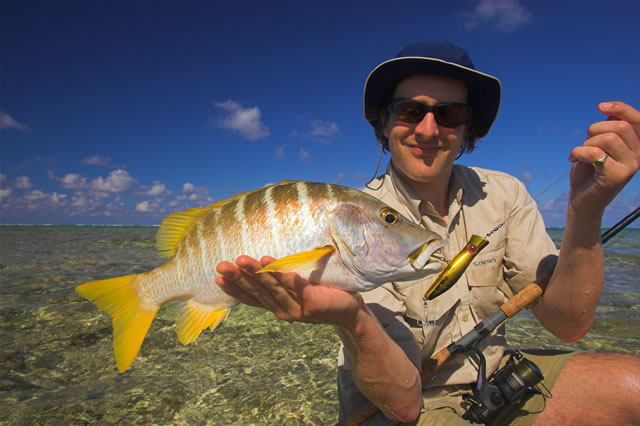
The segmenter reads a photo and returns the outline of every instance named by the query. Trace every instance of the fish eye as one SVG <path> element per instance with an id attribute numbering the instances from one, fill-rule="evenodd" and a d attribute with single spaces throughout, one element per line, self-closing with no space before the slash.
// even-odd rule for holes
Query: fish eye
<path id="1" fill-rule="evenodd" d="M 399 217 L 398 213 L 390 208 L 386 207 L 383 207 L 380 211 L 380 218 L 388 224 L 394 224 L 398 222 L 399 218 Z"/>

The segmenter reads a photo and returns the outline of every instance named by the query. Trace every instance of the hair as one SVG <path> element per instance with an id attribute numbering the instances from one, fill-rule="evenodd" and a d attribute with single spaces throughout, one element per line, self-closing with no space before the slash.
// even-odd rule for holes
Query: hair
<path id="1" fill-rule="evenodd" d="M 379 112 L 379 119 L 375 121 L 374 132 L 376 138 L 381 145 L 383 152 L 389 152 L 389 139 L 385 136 L 384 131 L 385 128 L 389 119 L 389 113 L 387 109 L 387 105 L 391 101 L 390 99 L 383 104 L 383 108 Z M 477 130 L 473 124 L 473 119 L 468 130 L 466 131 L 464 143 L 461 145 L 456 159 L 461 157 L 465 153 L 470 153 L 475 150 L 477 141 L 479 139 Z M 471 98 L 472 96 L 470 89 L 468 92 L 468 99 L 467 104 L 471 106 L 473 103 Z"/>

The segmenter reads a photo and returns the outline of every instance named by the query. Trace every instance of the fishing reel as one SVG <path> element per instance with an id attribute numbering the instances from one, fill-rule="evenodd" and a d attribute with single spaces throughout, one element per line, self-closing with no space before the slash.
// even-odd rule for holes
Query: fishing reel
<path id="1" fill-rule="evenodd" d="M 552 397 L 550 391 L 541 383 L 544 377 L 538 366 L 533 362 L 525 358 L 520 351 L 513 351 L 505 365 L 492 374 L 490 378 L 486 380 L 486 362 L 483 353 L 474 345 L 469 353 L 478 363 L 478 375 L 477 384 L 473 394 L 463 396 L 464 400 L 472 405 L 462 417 L 472 423 L 486 424 L 495 413 L 506 405 L 517 405 L 529 399 L 535 395 L 543 395 L 548 398 Z M 538 383 L 545 389 L 544 394 L 538 387 Z"/>
<path id="2" fill-rule="evenodd" d="M 493 373 L 489 379 L 486 378 L 486 360 L 482 352 L 477 345 L 508 317 L 502 310 L 498 310 L 479 324 L 469 333 L 447 348 L 450 355 L 466 352 L 478 365 L 477 383 L 473 394 L 462 397 L 471 405 L 462 418 L 473 423 L 486 424 L 495 413 L 507 404 L 516 405 L 527 400 L 537 394 L 551 397 L 551 393 L 541 382 L 544 378 L 540 369 L 535 363 L 527 359 L 518 351 L 513 351 L 505 365 Z M 426 292 L 424 296 L 426 300 L 431 300 L 452 287 L 462 275 L 475 257 L 489 242 L 486 238 L 473 234 L 468 243 L 449 264 Z M 538 383 L 546 390 L 546 395 L 538 389 Z"/>

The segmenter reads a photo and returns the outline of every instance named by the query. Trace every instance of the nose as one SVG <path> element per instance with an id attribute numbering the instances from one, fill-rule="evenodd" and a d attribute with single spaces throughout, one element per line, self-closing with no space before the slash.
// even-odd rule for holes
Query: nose
<path id="1" fill-rule="evenodd" d="M 432 112 L 428 112 L 425 116 L 416 126 L 414 131 L 416 136 L 417 137 L 425 140 L 429 140 L 439 135 L 439 131 L 437 123 L 436 123 L 434 114 Z"/>

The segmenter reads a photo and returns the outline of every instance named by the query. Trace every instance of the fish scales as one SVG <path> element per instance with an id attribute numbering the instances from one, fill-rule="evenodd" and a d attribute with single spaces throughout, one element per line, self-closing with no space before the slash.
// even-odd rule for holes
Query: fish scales
<path id="1" fill-rule="evenodd" d="M 265 195 L 267 193 L 267 189 L 250 193 L 246 197 L 244 204 L 244 217 L 242 222 L 246 224 L 247 234 L 246 246 L 240 252 L 254 257 L 258 257 L 269 253 L 263 251 L 272 243 L 274 232 L 269 221 L 269 207 Z"/>
<path id="2" fill-rule="evenodd" d="M 274 186 L 269 186 L 264 192 L 263 196 L 265 204 L 265 208 L 266 224 L 265 229 L 268 229 L 269 236 L 274 247 L 283 247 L 282 232 L 282 224 L 280 218 L 276 215 L 275 204 L 273 197 Z"/>
<path id="3" fill-rule="evenodd" d="M 437 235 L 415 225 L 378 200 L 357 190 L 336 185 L 298 181 L 262 188 L 204 208 L 174 213 L 164 220 L 158 233 L 157 242 L 160 253 L 171 258 L 153 270 L 137 274 L 86 283 L 77 287 L 78 293 L 112 315 L 114 331 L 114 351 L 119 371 L 125 371 L 135 358 L 157 310 L 171 299 L 185 299 L 176 321 L 176 329 L 180 342 L 189 344 L 207 327 L 213 329 L 226 318 L 231 307 L 239 303 L 215 284 L 217 264 L 225 260 L 234 261 L 241 253 L 256 257 L 268 255 L 278 259 L 262 270 L 282 272 L 294 271 L 307 278 L 351 291 L 367 291 L 389 281 L 415 279 L 436 271 L 442 267 L 441 261 L 431 260 L 431 255 L 444 244 Z"/>

